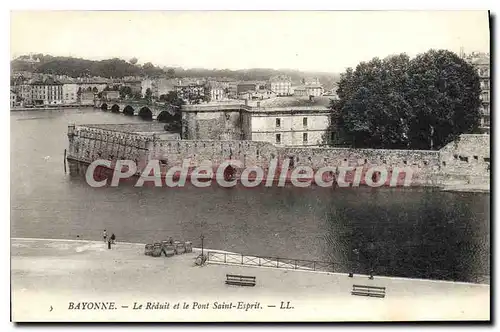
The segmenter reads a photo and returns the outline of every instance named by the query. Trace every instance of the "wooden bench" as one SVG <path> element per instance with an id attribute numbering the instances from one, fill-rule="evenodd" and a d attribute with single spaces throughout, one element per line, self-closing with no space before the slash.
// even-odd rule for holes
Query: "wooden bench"
<path id="1" fill-rule="evenodd" d="M 226 275 L 226 279 L 227 278 L 225 283 L 229 285 L 248 286 L 255 286 L 256 282 L 256 277 L 251 276 L 233 275 Z"/>
<path id="2" fill-rule="evenodd" d="M 351 294 L 354 295 L 362 296 L 375 297 L 384 298 L 385 296 L 385 292 L 386 288 L 384 287 L 371 286 L 361 285 L 353 285 L 353 288 Z"/>

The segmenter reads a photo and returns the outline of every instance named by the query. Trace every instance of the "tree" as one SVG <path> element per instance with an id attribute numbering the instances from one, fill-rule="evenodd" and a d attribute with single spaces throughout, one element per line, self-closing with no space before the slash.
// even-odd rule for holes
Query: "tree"
<path id="1" fill-rule="evenodd" d="M 135 65 L 137 64 L 138 60 L 136 57 L 134 57 L 130 59 L 129 62 L 130 64 Z"/>
<path id="2" fill-rule="evenodd" d="M 171 68 L 167 70 L 167 76 L 170 78 L 174 78 L 175 76 L 175 70 L 172 68 Z"/>
<path id="3" fill-rule="evenodd" d="M 140 91 L 132 92 L 131 90 L 131 95 L 132 99 L 134 99 L 138 100 L 142 99 L 142 95 Z"/>
<path id="4" fill-rule="evenodd" d="M 119 89 L 120 97 L 123 99 L 127 98 L 132 96 L 132 90 L 130 86 L 121 86 Z"/>
<path id="5" fill-rule="evenodd" d="M 170 111 L 159 113 L 158 121 L 166 123 L 165 130 L 175 132 L 180 132 L 182 127 L 181 120 L 181 108 L 185 103 L 178 95 L 175 91 L 170 91 L 165 95 L 160 95 L 160 101 L 164 101 L 168 107 Z"/>
<path id="6" fill-rule="evenodd" d="M 145 94 L 145 99 L 148 104 L 150 104 L 152 100 L 152 92 L 150 88 L 147 88 Z"/>
<path id="7" fill-rule="evenodd" d="M 94 93 L 98 93 L 98 91 L 97 87 L 93 87 L 92 92 Z"/>
<path id="8" fill-rule="evenodd" d="M 404 54 L 389 57 L 382 60 L 375 58 L 367 63 L 363 62 L 358 65 L 354 71 L 350 67 L 341 77 L 338 89 L 339 101 L 331 104 L 331 108 L 335 110 L 338 116 L 337 123 L 345 132 L 344 141 L 350 141 L 356 148 L 405 148 L 408 144 L 407 140 L 408 114 L 410 110 L 409 106 L 405 99 L 408 82 L 406 71 L 409 65 L 409 57 Z"/>
<path id="9" fill-rule="evenodd" d="M 341 76 L 337 91 L 340 101 L 332 103 L 331 108 L 337 119 L 332 119 L 332 130 L 337 132 L 336 124 L 341 128 L 342 140 L 358 148 L 384 148 L 439 149 L 456 138 L 462 133 L 472 132 L 479 124 L 479 78 L 472 67 L 452 52 L 432 50 L 411 60 L 404 54 L 389 57 L 382 60 L 375 58 L 368 62 L 362 62 L 353 71 L 350 67 Z"/>
<path id="10" fill-rule="evenodd" d="M 408 94 L 408 99 L 413 111 L 411 125 L 409 129 L 410 147 L 414 149 L 439 149 L 448 143 L 456 139 L 460 134 L 474 131 L 479 126 L 480 87 L 479 78 L 473 67 L 454 53 L 446 50 L 431 50 L 412 59 L 408 72 L 411 77 L 411 87 Z"/>
<path id="11" fill-rule="evenodd" d="M 178 96 L 177 92 L 173 91 L 169 91 L 166 95 L 161 95 L 160 97 L 160 101 L 164 101 L 165 103 L 166 104 L 171 106 L 175 109 L 177 109 L 180 113 L 180 107 L 185 104 L 184 100 L 178 97 Z"/>

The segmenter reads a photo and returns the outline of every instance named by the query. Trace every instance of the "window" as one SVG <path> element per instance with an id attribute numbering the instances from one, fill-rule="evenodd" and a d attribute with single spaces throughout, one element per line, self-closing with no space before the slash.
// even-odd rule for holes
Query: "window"
<path id="1" fill-rule="evenodd" d="M 281 134 L 276 134 L 276 142 L 277 144 L 281 144 Z"/>
<path id="2" fill-rule="evenodd" d="M 307 117 L 304 117 L 303 120 L 303 126 L 306 127 L 308 126 L 308 121 Z"/>
<path id="3" fill-rule="evenodd" d="M 306 143 L 307 143 L 308 139 L 308 134 L 307 133 L 303 133 L 303 142 Z"/>
<path id="4" fill-rule="evenodd" d="M 276 120 L 276 128 L 280 128 L 281 126 L 281 121 L 278 117 Z"/>
<path id="5" fill-rule="evenodd" d="M 331 132 L 331 142 L 335 143 L 336 141 L 336 134 L 335 132 Z"/>

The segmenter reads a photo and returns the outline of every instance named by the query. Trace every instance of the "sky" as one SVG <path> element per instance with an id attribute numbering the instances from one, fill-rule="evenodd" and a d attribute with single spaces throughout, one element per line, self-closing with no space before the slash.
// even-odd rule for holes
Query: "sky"
<path id="1" fill-rule="evenodd" d="M 446 49 L 459 53 L 461 46 L 467 52 L 478 51 L 489 52 L 489 33 L 488 12 L 481 11 L 218 11 L 12 11 L 11 16 L 11 59 L 23 54 L 42 53 L 57 56 L 70 56 L 96 60 L 118 57 L 127 60 L 136 56 L 140 63 L 151 62 L 156 65 L 190 68 L 227 69 L 267 68 L 279 69 L 284 68 L 308 71 L 341 72 L 346 68 L 376 56 L 383 57 L 393 54 L 406 53 L 412 57 L 433 48 Z"/>

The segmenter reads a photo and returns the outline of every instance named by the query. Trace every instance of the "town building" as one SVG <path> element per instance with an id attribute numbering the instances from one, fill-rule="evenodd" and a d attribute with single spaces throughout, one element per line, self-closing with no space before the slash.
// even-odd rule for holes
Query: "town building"
<path id="1" fill-rule="evenodd" d="M 16 91 L 21 100 L 21 104 L 24 105 L 31 105 L 33 104 L 32 91 L 32 87 L 30 83 L 28 82 L 18 85 L 17 87 L 17 91 Z"/>
<path id="2" fill-rule="evenodd" d="M 80 77 L 82 78 L 77 78 L 75 82 L 76 83 L 78 84 L 78 88 L 81 88 L 81 91 L 92 91 L 96 93 L 102 92 L 108 85 L 111 82 L 107 79 L 106 79 L 98 77 Z"/>
<path id="3" fill-rule="evenodd" d="M 94 105 L 94 101 L 96 98 L 97 94 L 92 91 L 82 91 L 78 93 L 78 102 L 82 105 Z"/>
<path id="4" fill-rule="evenodd" d="M 154 95 L 157 99 L 158 98 L 163 95 L 167 95 L 170 92 L 175 91 L 174 87 L 176 83 L 176 80 L 174 79 L 161 78 L 157 80 L 156 81 L 155 91 L 153 91 L 153 97 Z"/>
<path id="5" fill-rule="evenodd" d="M 10 91 L 10 107 L 12 108 L 17 106 L 17 99 L 18 95 L 15 91 L 11 90 Z"/>
<path id="6" fill-rule="evenodd" d="M 251 92 L 256 91 L 259 89 L 259 82 L 253 81 L 243 81 L 236 84 L 236 92 L 238 96 L 241 94 L 251 91 Z"/>
<path id="7" fill-rule="evenodd" d="M 121 86 L 126 87 L 130 87 L 131 91 L 133 95 L 142 95 L 142 80 L 139 80 L 134 79 L 130 80 L 124 80 L 121 82 L 120 83 Z"/>
<path id="8" fill-rule="evenodd" d="M 198 81 L 183 81 L 179 80 L 177 84 L 174 87 L 176 93 L 177 93 L 178 97 L 189 103 L 194 102 L 192 101 L 199 100 L 205 98 L 206 86 L 203 82 Z"/>
<path id="9" fill-rule="evenodd" d="M 227 98 L 227 89 L 228 89 L 226 85 L 220 82 L 216 81 L 210 81 L 208 84 L 208 88 L 210 92 L 210 101 L 217 101 L 226 100 Z"/>
<path id="10" fill-rule="evenodd" d="M 150 78 L 148 78 L 141 81 L 141 94 L 143 98 L 145 97 L 148 89 L 150 90 L 153 95 L 153 89 L 154 89 L 153 85 L 155 85 L 154 82 L 154 80 Z"/>
<path id="11" fill-rule="evenodd" d="M 43 80 L 38 80 L 31 83 L 32 89 L 32 99 L 34 105 L 44 105 L 63 104 L 63 84 L 59 81 L 55 80 L 52 78 L 47 78 Z"/>
<path id="12" fill-rule="evenodd" d="M 324 91 L 323 87 L 319 84 L 306 84 L 305 88 L 306 90 L 306 96 L 311 96 L 318 97 L 323 95 Z"/>
<path id="13" fill-rule="evenodd" d="M 490 132 L 491 117 L 490 94 L 490 54 L 488 53 L 474 52 L 470 54 L 465 54 L 461 49 L 460 55 L 463 59 L 472 65 L 477 71 L 479 77 L 481 90 L 480 95 L 481 104 L 479 109 L 481 117 L 480 120 L 480 128 L 483 132 L 488 133 Z"/>
<path id="14" fill-rule="evenodd" d="M 119 91 L 116 91 L 106 90 L 102 92 L 102 98 L 100 98 L 104 101 L 113 101 L 120 100 L 120 95 Z"/>
<path id="15" fill-rule="evenodd" d="M 275 98 L 277 95 L 273 92 L 272 91 L 265 88 L 263 89 L 259 89 L 255 91 L 251 91 L 251 90 L 244 92 L 243 92 L 238 95 L 238 99 L 247 100 L 261 100 Z"/>
<path id="16" fill-rule="evenodd" d="M 481 102 L 480 111 L 481 117 L 480 128 L 485 131 L 489 133 L 491 121 L 490 90 L 490 59 L 489 55 L 481 55 L 473 59 L 472 60 L 472 64 L 477 70 L 478 76 L 479 74 L 481 92 L 480 96 Z"/>
<path id="17" fill-rule="evenodd" d="M 278 96 L 290 96 L 292 93 L 292 87 L 291 78 L 285 75 L 279 75 L 271 78 L 267 84 L 267 88 L 272 91 Z"/>
<path id="18" fill-rule="evenodd" d="M 74 104 L 78 102 L 78 91 L 79 85 L 75 83 L 69 83 L 64 82 L 62 87 L 63 99 L 63 103 L 66 104 Z"/>
<path id="19" fill-rule="evenodd" d="M 291 88 L 293 96 L 299 97 L 303 96 L 307 96 L 307 92 L 305 86 L 303 85 L 299 86 L 295 86 Z"/>

